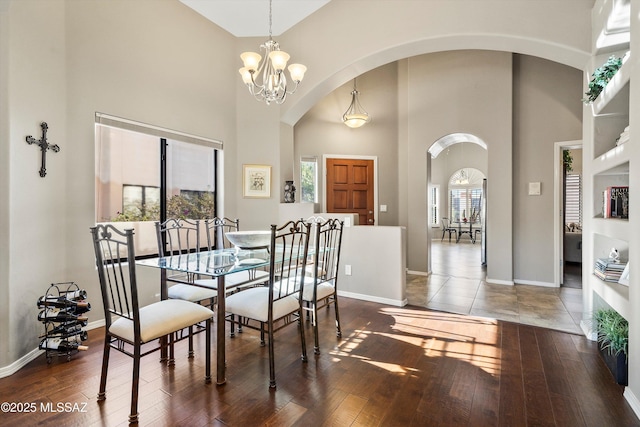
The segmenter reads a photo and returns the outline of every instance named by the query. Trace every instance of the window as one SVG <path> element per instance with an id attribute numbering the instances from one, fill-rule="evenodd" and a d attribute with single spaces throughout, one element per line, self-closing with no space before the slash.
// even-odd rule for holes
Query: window
<path id="1" fill-rule="evenodd" d="M 317 159 L 314 157 L 302 157 L 300 164 L 300 192 L 300 202 L 317 203 Z"/>
<path id="2" fill-rule="evenodd" d="M 482 190 L 481 188 L 452 188 L 450 191 L 450 218 L 454 221 L 459 221 L 465 218 L 472 221 L 477 221 L 481 206 Z"/>
<path id="3" fill-rule="evenodd" d="M 484 178 L 484 174 L 479 170 L 472 168 L 463 168 L 454 173 L 449 180 L 449 219 L 453 222 L 460 221 L 466 218 L 469 221 L 476 222 L 480 221 L 483 194 L 482 187 Z"/>
<path id="4" fill-rule="evenodd" d="M 582 198 L 581 175 L 577 174 L 567 174 L 565 180 L 565 224 L 571 224 L 582 225 Z"/>
<path id="5" fill-rule="evenodd" d="M 204 219 L 216 216 L 216 168 L 217 152 L 221 145 L 168 131 L 168 136 L 183 137 L 187 141 L 164 138 L 157 128 L 134 127 L 135 131 L 129 128 L 130 122 L 124 122 L 123 128 L 111 125 L 103 125 L 98 121 L 96 128 L 96 222 L 114 222 L 118 228 L 134 228 L 136 236 L 136 255 L 141 256 L 157 254 L 157 242 L 154 222 L 172 218 Z M 117 225 L 123 222 L 128 224 Z"/>
<path id="6" fill-rule="evenodd" d="M 440 185 L 432 185 L 430 192 L 430 214 L 431 212 L 430 225 L 433 227 L 440 227 Z"/>
<path id="7" fill-rule="evenodd" d="M 126 218 L 151 218 L 149 219 L 159 218 L 160 200 L 160 188 L 153 186 L 133 185 L 123 184 L 122 211 L 120 215 Z"/>

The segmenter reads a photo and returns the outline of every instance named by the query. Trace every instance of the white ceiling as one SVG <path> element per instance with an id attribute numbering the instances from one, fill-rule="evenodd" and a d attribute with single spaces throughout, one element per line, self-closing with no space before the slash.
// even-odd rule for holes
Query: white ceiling
<path id="1" fill-rule="evenodd" d="M 269 36 L 269 0 L 179 0 L 184 4 L 227 31 L 237 37 Z M 279 36 L 293 26 L 328 3 L 331 0 L 273 0 L 272 7 L 272 36 Z"/>

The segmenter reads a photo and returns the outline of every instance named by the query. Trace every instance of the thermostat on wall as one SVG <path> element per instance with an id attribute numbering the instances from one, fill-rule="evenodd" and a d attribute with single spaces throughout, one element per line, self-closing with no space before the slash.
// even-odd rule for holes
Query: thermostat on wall
<path id="1" fill-rule="evenodd" d="M 541 183 L 539 182 L 530 182 L 528 188 L 528 195 L 540 195 L 541 193 Z"/>

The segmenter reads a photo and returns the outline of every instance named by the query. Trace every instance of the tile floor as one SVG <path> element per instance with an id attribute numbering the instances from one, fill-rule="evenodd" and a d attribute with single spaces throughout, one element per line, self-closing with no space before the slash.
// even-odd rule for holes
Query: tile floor
<path id="1" fill-rule="evenodd" d="M 432 274 L 428 276 L 407 274 L 407 298 L 410 305 L 421 306 L 436 310 L 485 317 L 543 327 L 574 333 L 581 334 L 580 321 L 582 317 L 582 289 L 567 287 L 554 288 L 526 285 L 518 285 L 512 286 L 489 284 L 484 281 L 486 273 L 480 262 L 480 242 L 473 244 L 463 238 L 459 242 L 436 239 L 432 240 Z"/>

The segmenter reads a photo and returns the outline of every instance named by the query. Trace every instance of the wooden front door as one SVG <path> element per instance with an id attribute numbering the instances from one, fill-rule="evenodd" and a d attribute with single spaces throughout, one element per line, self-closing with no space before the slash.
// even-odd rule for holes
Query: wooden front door
<path id="1" fill-rule="evenodd" d="M 327 213 L 358 213 L 360 225 L 374 225 L 375 221 L 374 214 L 374 164 L 373 160 L 327 158 L 326 167 L 326 181 L 327 185 L 326 198 Z"/>

